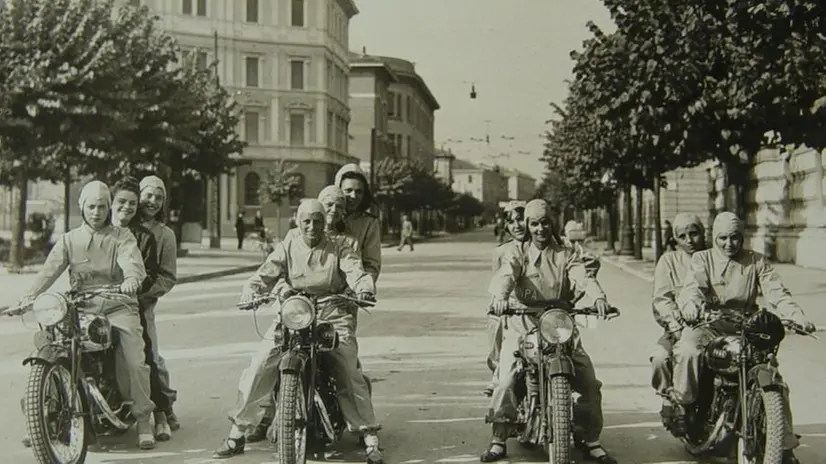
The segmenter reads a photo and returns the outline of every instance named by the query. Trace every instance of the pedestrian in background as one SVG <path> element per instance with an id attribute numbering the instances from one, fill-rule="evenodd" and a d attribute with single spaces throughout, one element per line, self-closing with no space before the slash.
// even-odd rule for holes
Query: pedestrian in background
<path id="1" fill-rule="evenodd" d="M 254 220 L 254 226 L 255 230 L 259 235 L 259 236 L 263 238 L 265 230 L 264 222 L 261 210 L 257 210 Z"/>
<path id="2" fill-rule="evenodd" d="M 413 238 L 412 236 L 413 232 L 413 225 L 408 216 L 406 214 L 402 216 L 401 234 L 400 243 L 397 251 L 402 251 L 404 245 L 407 244 L 409 245 L 410 251 L 414 251 Z"/>
<path id="3" fill-rule="evenodd" d="M 235 222 L 235 229 L 237 237 L 237 249 L 242 250 L 244 240 L 246 231 L 245 220 L 245 213 L 240 211 Z"/>
<path id="4" fill-rule="evenodd" d="M 674 236 L 674 230 L 671 222 L 667 220 L 664 221 L 663 240 L 664 251 L 676 251 L 677 247 L 677 242 Z"/>

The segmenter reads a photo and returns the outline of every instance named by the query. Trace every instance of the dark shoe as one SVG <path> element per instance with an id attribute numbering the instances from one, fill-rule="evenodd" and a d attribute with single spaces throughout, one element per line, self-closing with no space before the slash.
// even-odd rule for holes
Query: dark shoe
<path id="1" fill-rule="evenodd" d="M 480 462 L 495 462 L 503 459 L 507 457 L 507 449 L 505 444 L 491 443 L 488 449 L 485 453 L 480 456 Z M 502 452 L 494 451 L 494 445 L 502 448 Z"/>
<path id="2" fill-rule="evenodd" d="M 596 462 L 600 464 L 618 464 L 617 460 L 610 456 L 601 445 L 589 446 L 582 441 L 578 441 L 576 446 L 582 453 L 585 460 Z M 604 453 L 597 457 L 593 452 L 600 450 Z"/>
<path id="3" fill-rule="evenodd" d="M 664 426 L 666 430 L 670 430 L 673 424 L 675 416 L 675 409 L 672 405 L 668 404 L 663 404 L 660 413 L 661 419 Z"/>
<path id="4" fill-rule="evenodd" d="M 783 452 L 782 464 L 800 464 L 800 462 L 796 457 L 793 450 L 787 450 Z"/>
<path id="5" fill-rule="evenodd" d="M 167 422 L 171 431 L 176 431 L 180 429 L 180 424 L 178 419 L 176 415 L 172 409 L 169 409 L 166 413 Z"/>
<path id="6" fill-rule="evenodd" d="M 246 441 L 250 443 L 260 442 L 266 439 L 269 428 L 272 424 L 272 418 L 265 417 L 257 427 L 251 433 L 246 436 Z"/>
<path id="7" fill-rule="evenodd" d="M 383 455 L 379 447 L 369 447 L 365 449 L 366 455 L 366 464 L 384 464 Z"/>
<path id="8" fill-rule="evenodd" d="M 237 439 L 233 438 L 229 438 L 225 439 L 221 447 L 218 448 L 213 454 L 213 458 L 220 459 L 228 458 L 239 455 L 244 454 L 245 450 L 245 438 L 242 437 Z"/>
<path id="9" fill-rule="evenodd" d="M 687 433 L 687 427 L 684 408 L 679 406 L 673 407 L 672 416 L 670 427 L 667 427 L 670 432 L 674 436 L 678 438 L 684 437 Z"/>

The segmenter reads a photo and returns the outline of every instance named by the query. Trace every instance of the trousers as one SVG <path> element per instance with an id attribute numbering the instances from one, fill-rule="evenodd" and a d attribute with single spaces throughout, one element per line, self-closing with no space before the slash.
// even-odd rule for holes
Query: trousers
<path id="1" fill-rule="evenodd" d="M 158 411 L 167 412 L 171 410 L 172 406 L 177 399 L 177 391 L 170 387 L 170 374 L 165 361 L 159 351 L 159 342 L 157 329 L 155 321 L 155 310 L 158 300 L 154 299 L 141 302 L 142 309 L 141 318 L 144 325 L 145 333 L 144 338 L 147 345 L 147 356 L 152 360 L 148 362 L 151 369 L 151 385 L 153 401 L 156 401 L 156 407 Z"/>
<path id="2" fill-rule="evenodd" d="M 673 385 L 673 363 L 672 354 L 676 337 L 669 333 L 664 333 L 657 342 L 657 346 L 650 356 L 650 361 L 652 365 L 652 387 L 662 396 L 668 398 L 669 393 Z"/>
<path id="3" fill-rule="evenodd" d="M 355 335 L 356 318 L 347 307 L 330 305 L 321 309 L 318 319 L 331 323 L 339 336 L 339 346 L 334 351 L 321 354 L 329 357 L 337 389 L 337 396 L 343 417 L 350 432 L 374 432 L 382 429 L 376 420 L 368 385 L 358 361 L 358 344 Z M 244 370 L 239 380 L 236 406 L 230 413 L 229 419 L 242 433 L 250 430 L 259 424 L 272 404 L 271 396 L 279 381 L 279 365 L 282 355 L 280 347 L 274 345 L 271 336 L 265 336 L 259 349 L 254 353 L 249 366 Z M 272 335 L 279 320 L 275 320 L 267 333 Z"/>
<path id="4" fill-rule="evenodd" d="M 690 405 L 696 402 L 700 379 L 702 355 L 704 348 L 712 341 L 719 336 L 737 333 L 727 324 L 718 322 L 695 328 L 685 328 L 682 332 L 680 339 L 675 343 L 673 353 L 674 361 L 673 390 L 675 399 L 682 405 Z M 784 444 L 784 449 L 793 449 L 799 446 L 799 441 L 794 432 L 792 415 L 788 392 L 788 388 L 783 388 L 785 407 L 785 419 L 786 425 L 785 429 Z"/>
<path id="5" fill-rule="evenodd" d="M 521 338 L 537 327 L 538 320 L 535 316 L 502 316 L 502 344 L 497 374 L 486 422 L 497 424 L 514 424 L 517 420 L 519 399 L 516 394 L 515 389 L 518 370 L 518 364 L 513 352 L 518 351 Z M 602 383 L 597 379 L 594 366 L 577 335 L 575 335 L 575 346 L 572 357 L 574 372 L 571 386 L 580 396 L 574 406 L 574 421 L 581 436 L 576 437 L 587 442 L 593 442 L 599 440 L 603 427 L 602 400 L 601 389 Z"/>
<path id="6" fill-rule="evenodd" d="M 489 346 L 489 353 L 487 359 L 487 365 L 492 372 L 495 372 L 499 364 L 502 341 L 503 326 L 500 317 L 495 315 L 489 315 L 487 323 L 487 335 Z"/>

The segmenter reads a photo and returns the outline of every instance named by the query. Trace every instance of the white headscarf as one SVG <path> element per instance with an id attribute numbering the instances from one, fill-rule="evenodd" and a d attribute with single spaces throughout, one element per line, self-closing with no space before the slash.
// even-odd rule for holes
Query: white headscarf
<path id="1" fill-rule="evenodd" d="M 712 228 L 713 235 L 715 239 L 721 235 L 729 235 L 735 233 L 744 234 L 744 225 L 741 219 L 737 217 L 734 213 L 728 212 L 722 212 L 715 217 Z"/>
<path id="2" fill-rule="evenodd" d="M 674 219 L 672 228 L 675 236 L 679 236 L 680 234 L 685 232 L 688 227 L 693 225 L 697 227 L 701 233 L 704 233 L 705 229 L 703 224 L 699 217 L 690 213 L 679 213 Z"/>
<path id="3" fill-rule="evenodd" d="M 91 228 L 94 229 L 85 216 L 84 207 L 88 202 L 93 201 L 105 200 L 111 212 L 112 197 L 109 187 L 104 183 L 100 181 L 91 181 L 85 185 L 81 191 L 78 202 L 80 209 L 83 222 Z M 87 252 L 95 242 L 95 234 L 93 233 L 85 247 Z M 108 225 L 108 221 L 105 221 L 104 226 Z"/>

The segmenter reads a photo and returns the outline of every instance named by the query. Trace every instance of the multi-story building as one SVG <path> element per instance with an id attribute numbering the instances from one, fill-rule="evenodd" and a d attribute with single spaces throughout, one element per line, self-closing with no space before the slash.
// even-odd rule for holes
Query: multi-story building
<path id="1" fill-rule="evenodd" d="M 351 112 L 350 127 L 350 154 L 359 158 L 361 166 L 366 170 L 370 169 L 371 164 L 395 155 L 394 138 L 390 136 L 388 129 L 390 97 L 390 85 L 399 82 L 399 78 L 380 58 L 361 53 L 350 53 L 349 102 Z"/>
<path id="2" fill-rule="evenodd" d="M 296 165 L 306 196 L 314 196 L 325 186 L 332 182 L 336 170 L 344 164 L 358 161 L 348 154 L 348 126 L 350 120 L 348 70 L 349 20 L 359 12 L 353 0 L 294 0 L 273 2 L 266 0 L 119 0 L 134 6 L 145 6 L 158 17 L 164 30 L 177 39 L 185 55 L 195 54 L 196 62 L 203 67 L 217 57 L 220 82 L 232 92 L 243 107 L 244 113 L 239 131 L 249 145 L 242 154 L 248 163 L 229 175 L 221 176 L 219 189 L 213 184 L 186 185 L 186 192 L 201 191 L 204 195 L 188 195 L 183 214 L 187 223 L 184 229 L 184 240 L 200 242 L 203 228 L 214 221 L 215 202 L 220 201 L 222 236 L 234 235 L 233 224 L 238 211 L 245 211 L 262 210 L 268 227 L 275 226 L 276 209 L 274 205 L 261 205 L 257 193 L 275 159 L 284 159 Z M 293 205 L 284 205 L 281 212 L 282 222 L 280 229 L 284 231 Z M 195 218 L 186 214 L 187 210 L 201 213 Z M 73 223 L 78 224 L 79 218 L 74 214 Z"/>
<path id="3" fill-rule="evenodd" d="M 486 205 L 495 207 L 500 202 L 508 200 L 508 184 L 507 179 L 499 167 L 490 167 L 479 165 L 460 159 L 454 159 L 452 165 L 453 182 L 451 187 L 455 193 L 467 193 L 473 196 Z"/>
<path id="4" fill-rule="evenodd" d="M 532 199 L 536 191 L 536 179 L 520 171 L 509 169 L 504 169 L 503 172 L 507 179 L 508 199 L 513 200 L 519 200 L 526 201 Z"/>
<path id="5" fill-rule="evenodd" d="M 392 140 L 395 155 L 399 157 L 418 161 L 428 169 L 432 169 L 434 153 L 434 130 L 435 112 L 441 107 L 429 89 L 422 77 L 417 74 L 413 63 L 399 58 L 387 57 L 379 57 L 397 76 L 399 81 L 390 84 L 389 93 L 388 116 L 388 132 Z"/>
<path id="6" fill-rule="evenodd" d="M 454 177 L 453 174 L 453 164 L 456 158 L 450 149 L 446 150 L 442 149 L 437 151 L 434 156 L 434 164 L 433 168 L 435 177 L 439 179 L 449 186 L 453 184 Z"/>

